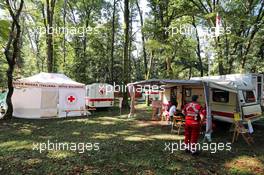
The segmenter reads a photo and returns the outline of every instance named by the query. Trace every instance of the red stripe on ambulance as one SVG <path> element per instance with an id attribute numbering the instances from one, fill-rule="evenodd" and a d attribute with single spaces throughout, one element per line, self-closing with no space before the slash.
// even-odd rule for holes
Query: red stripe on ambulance
<path id="1" fill-rule="evenodd" d="M 114 101 L 114 99 L 112 98 L 87 98 L 88 101 L 93 102 L 99 102 L 110 101 Z"/>

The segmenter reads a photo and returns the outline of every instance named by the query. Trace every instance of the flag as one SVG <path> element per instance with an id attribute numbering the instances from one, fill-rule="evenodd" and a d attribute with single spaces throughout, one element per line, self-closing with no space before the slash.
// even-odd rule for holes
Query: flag
<path id="1" fill-rule="evenodd" d="M 217 37 L 219 37 L 220 33 L 221 22 L 221 18 L 217 12 L 216 19 L 215 35 Z"/>

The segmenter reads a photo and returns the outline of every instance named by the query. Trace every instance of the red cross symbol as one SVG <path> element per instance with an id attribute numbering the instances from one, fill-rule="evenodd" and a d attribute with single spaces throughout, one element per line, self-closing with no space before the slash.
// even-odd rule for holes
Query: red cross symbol
<path id="1" fill-rule="evenodd" d="M 100 88 L 99 92 L 102 96 L 105 92 L 105 89 L 104 88 Z"/>
<path id="2" fill-rule="evenodd" d="M 77 99 L 73 96 L 70 96 L 66 99 L 71 103 L 73 102 Z"/>

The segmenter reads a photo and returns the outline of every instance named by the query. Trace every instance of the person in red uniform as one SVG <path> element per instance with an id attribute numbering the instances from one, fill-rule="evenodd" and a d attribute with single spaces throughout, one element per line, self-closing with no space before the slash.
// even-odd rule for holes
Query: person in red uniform
<path id="1" fill-rule="evenodd" d="M 196 149 L 196 145 L 198 141 L 200 133 L 201 124 L 205 116 L 205 111 L 199 103 L 197 103 L 198 97 L 197 95 L 193 95 L 192 98 L 192 102 L 188 103 L 183 107 L 183 111 L 182 112 L 185 116 L 185 140 L 186 152 L 190 152 L 194 155 L 198 154 L 198 152 Z"/>

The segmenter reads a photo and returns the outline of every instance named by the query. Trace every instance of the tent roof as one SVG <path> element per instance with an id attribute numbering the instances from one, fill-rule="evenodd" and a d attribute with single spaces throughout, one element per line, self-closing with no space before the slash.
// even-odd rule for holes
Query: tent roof
<path id="1" fill-rule="evenodd" d="M 78 87 L 84 87 L 85 85 L 81 83 L 79 83 L 71 79 L 65 75 L 64 74 L 54 73 L 46 73 L 42 72 L 42 73 L 37 74 L 30 77 L 20 79 L 14 82 L 15 85 L 28 86 L 40 86 L 51 87 L 58 86 L 65 87 L 63 86 Z"/>

